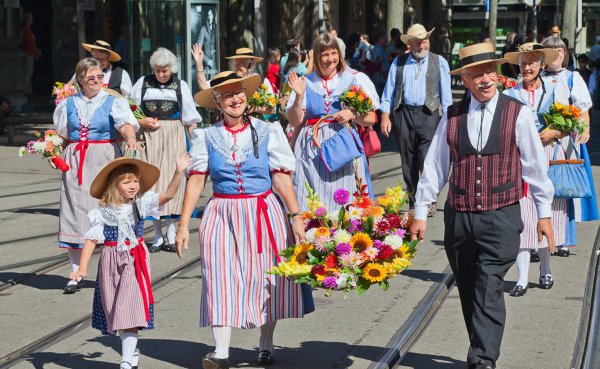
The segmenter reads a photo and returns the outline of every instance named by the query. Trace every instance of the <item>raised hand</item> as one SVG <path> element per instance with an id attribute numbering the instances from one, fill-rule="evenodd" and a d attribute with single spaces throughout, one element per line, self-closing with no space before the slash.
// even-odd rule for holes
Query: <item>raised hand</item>
<path id="1" fill-rule="evenodd" d="M 297 96 L 304 96 L 306 89 L 306 82 L 304 77 L 299 77 L 296 72 L 292 71 L 289 76 L 288 81 L 288 86 L 295 92 Z"/>
<path id="2" fill-rule="evenodd" d="M 192 47 L 192 55 L 197 66 L 197 68 L 202 69 L 204 56 L 204 52 L 199 44 L 194 44 Z"/>
<path id="3" fill-rule="evenodd" d="M 176 163 L 176 170 L 180 172 L 183 172 L 190 164 L 190 157 L 188 153 L 186 153 L 186 154 L 182 156 L 175 159 Z"/>

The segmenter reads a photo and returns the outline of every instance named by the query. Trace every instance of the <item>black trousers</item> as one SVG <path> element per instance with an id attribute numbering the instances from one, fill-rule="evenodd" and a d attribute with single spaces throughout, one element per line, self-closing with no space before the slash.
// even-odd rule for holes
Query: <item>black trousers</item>
<path id="1" fill-rule="evenodd" d="M 426 155 L 438 125 L 440 117 L 437 113 L 431 113 L 425 106 L 414 107 L 402 105 L 394 114 L 394 135 L 398 145 L 402 163 L 402 171 L 407 193 L 409 194 L 409 201 L 410 209 L 414 207 L 416 189 Z"/>
<path id="2" fill-rule="evenodd" d="M 494 211 L 474 213 L 470 212 L 459 212 L 446 203 L 444 212 L 445 232 L 445 248 L 449 262 L 455 277 L 460 297 L 461 306 L 470 342 L 467 360 L 469 366 L 481 360 L 489 360 L 495 363 L 498 359 L 505 325 L 504 278 L 507 272 L 514 263 L 519 250 L 520 234 L 523 229 L 519 203 L 514 204 Z"/>

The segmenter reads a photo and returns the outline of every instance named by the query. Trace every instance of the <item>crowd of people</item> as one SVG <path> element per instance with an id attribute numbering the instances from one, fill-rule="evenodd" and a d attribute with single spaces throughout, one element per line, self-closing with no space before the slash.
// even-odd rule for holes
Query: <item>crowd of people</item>
<path id="1" fill-rule="evenodd" d="M 83 45 L 92 55 L 77 63 L 74 79 L 81 91 L 58 104 L 53 117 L 57 132 L 66 139 L 64 158 L 71 169 L 62 176 L 59 246 L 68 250 L 73 270 L 64 293 L 74 293 L 81 288 L 93 249 L 103 243 L 94 301 L 93 325 L 107 335 L 120 333 L 122 344 L 121 369 L 136 367 L 138 330 L 154 328 L 154 301 L 149 277 L 150 253 L 164 250 L 182 255 L 190 241 L 189 224 L 209 176 L 212 183 L 212 198 L 205 207 L 199 230 L 202 276 L 200 326 L 212 328 L 216 349 L 203 358 L 204 369 L 228 368 L 231 328 L 260 328 L 257 362 L 263 365 L 275 361 L 273 335 L 278 319 L 301 318 L 315 309 L 310 287 L 265 272 L 281 261 L 280 251 L 306 239 L 301 212 L 309 207 L 307 185 L 320 195 L 324 207 L 334 212 L 339 208 L 333 193 L 341 188 L 353 193 L 359 180 L 373 196 L 367 155 L 363 149 L 358 157 L 347 157 L 341 152 L 335 169 L 323 156 L 317 143 L 335 142 L 343 130 L 370 130 L 380 119 L 382 135 L 396 137 L 410 208 L 415 213 L 409 237 L 423 240 L 428 217 L 435 216 L 438 193 L 448 181 L 450 191 L 444 208 L 446 252 L 457 282 L 470 343 L 467 363 L 470 369 L 494 369 L 499 356 L 505 318 L 503 276 L 516 261 L 519 278 L 510 295 L 518 298 L 527 292 L 531 257 L 540 258 L 539 287 L 550 290 L 554 282 L 550 268 L 551 251 L 566 257 L 576 243 L 575 222 L 598 219 L 597 199 L 555 199 L 547 162 L 581 155 L 587 164 L 588 180 L 593 185 L 585 143 L 589 140 L 592 99 L 580 72 L 567 70 L 569 50 L 560 38 L 552 35 L 539 43 L 524 43 L 497 60 L 492 43 L 478 43 L 459 50 L 460 66 L 453 69 L 443 57 L 429 51 L 431 30 L 414 23 L 404 35 L 392 29 L 391 42 L 381 33 L 372 46 L 366 34 L 345 43 L 333 32 L 319 34 L 310 50 L 303 52 L 299 38 L 288 40 L 285 54 L 275 47 L 267 50 L 264 79 L 256 70 L 264 58 L 243 47 L 227 58 L 232 67 L 208 80 L 204 73 L 208 61 L 200 44 L 191 49 L 200 91 L 193 96 L 186 82 L 177 78 L 177 57 L 166 48 L 158 48 L 149 59 L 153 72 L 133 84 L 126 71 L 111 64 L 121 58 L 106 41 Z M 572 104 L 581 110 L 586 129 L 578 135 L 546 128 L 542 117 L 553 103 Z M 249 107 L 248 100 L 262 84 L 278 95 L 292 138 L 287 136 L 275 109 Z M 355 85 L 372 101 L 371 110 L 362 114 L 340 103 L 340 95 Z M 497 90 L 499 70 L 519 72 L 517 86 L 501 93 Z M 195 106 L 219 110 L 220 118 L 207 128 L 195 128 L 202 119 Z M 468 92 L 460 102 L 452 102 L 450 75 L 459 75 Z M 142 230 L 146 219 L 154 221 L 153 244 L 146 248 Z M 138 105 L 137 119 L 123 95 Z M 248 113 L 262 113 L 262 120 Z"/>

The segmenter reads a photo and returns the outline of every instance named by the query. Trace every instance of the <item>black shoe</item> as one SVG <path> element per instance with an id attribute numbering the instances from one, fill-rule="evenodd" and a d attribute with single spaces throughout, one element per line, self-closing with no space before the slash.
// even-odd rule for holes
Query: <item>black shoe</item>
<path id="1" fill-rule="evenodd" d="M 151 245 L 148 249 L 150 253 L 155 253 L 160 251 L 163 245 Z"/>
<path id="2" fill-rule="evenodd" d="M 569 248 L 558 247 L 556 252 L 554 254 L 561 257 L 568 257 L 570 256 L 570 252 Z"/>
<path id="3" fill-rule="evenodd" d="M 526 294 L 527 288 L 519 285 L 515 285 L 513 289 L 510 292 L 510 296 L 515 297 L 520 297 Z"/>
<path id="4" fill-rule="evenodd" d="M 77 282 L 77 290 L 81 290 L 83 288 L 83 284 L 84 284 L 83 278 L 81 279 Z"/>
<path id="5" fill-rule="evenodd" d="M 490 361 L 480 360 L 480 361 L 476 363 L 469 366 L 469 369 L 495 369 L 495 365 L 491 362 Z"/>
<path id="6" fill-rule="evenodd" d="M 261 365 L 265 365 L 273 363 L 274 359 L 274 354 L 267 350 L 263 350 L 258 353 L 257 362 Z"/>
<path id="7" fill-rule="evenodd" d="M 540 257 L 538 251 L 536 250 L 530 250 L 530 262 L 538 262 L 540 261 Z"/>
<path id="8" fill-rule="evenodd" d="M 176 252 L 176 247 L 175 245 L 168 242 L 166 242 L 161 246 L 161 250 L 163 251 L 170 252 Z"/>
<path id="9" fill-rule="evenodd" d="M 203 358 L 202 363 L 203 369 L 229 369 L 229 364 L 228 359 L 224 359 L 216 358 L 214 357 L 215 353 L 209 353 Z"/>
<path id="10" fill-rule="evenodd" d="M 540 288 L 545 289 L 551 289 L 554 283 L 551 275 L 547 275 L 547 276 L 540 277 L 539 282 Z"/>
<path id="11" fill-rule="evenodd" d="M 64 288 L 64 294 L 73 294 L 78 291 L 81 287 L 78 287 L 83 284 L 83 281 L 79 281 L 81 282 L 77 282 L 77 284 L 67 284 Z"/>

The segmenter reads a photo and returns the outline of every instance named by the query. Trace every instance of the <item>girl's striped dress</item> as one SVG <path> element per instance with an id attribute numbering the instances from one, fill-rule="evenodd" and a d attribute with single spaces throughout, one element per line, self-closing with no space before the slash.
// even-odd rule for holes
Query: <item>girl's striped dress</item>
<path id="1" fill-rule="evenodd" d="M 200 314 L 200 326 L 227 326 L 239 328 L 254 328 L 279 319 L 303 317 L 303 313 L 300 286 L 284 278 L 267 274 L 268 270 L 277 264 L 279 251 L 291 245 L 294 240 L 284 206 L 271 189 L 271 172 L 290 173 L 295 167 L 295 160 L 281 126 L 277 123 L 269 123 L 252 118 L 251 122 L 238 131 L 231 131 L 221 122 L 210 128 L 195 130 L 192 141 L 190 175 L 210 173 L 214 195 L 207 205 L 199 228 L 201 253 L 202 287 Z M 253 135 L 256 149 L 253 144 Z"/>
<path id="2" fill-rule="evenodd" d="M 158 216 L 158 193 L 148 192 L 136 202 L 141 216 L 139 221 L 134 219 L 132 204 L 123 205 L 118 208 L 104 207 L 93 209 L 88 216 L 90 220 L 91 227 L 84 237 L 88 240 L 94 240 L 104 245 L 100 259 L 93 303 L 92 327 L 98 329 L 104 334 L 114 334 L 118 331 L 131 328 L 152 329 L 154 325 L 153 306 L 154 302 L 151 285 L 149 254 L 143 239 L 144 217 L 149 216 Z"/>

